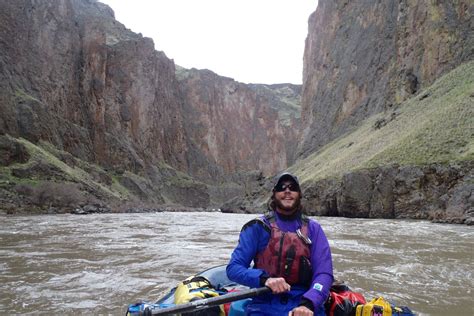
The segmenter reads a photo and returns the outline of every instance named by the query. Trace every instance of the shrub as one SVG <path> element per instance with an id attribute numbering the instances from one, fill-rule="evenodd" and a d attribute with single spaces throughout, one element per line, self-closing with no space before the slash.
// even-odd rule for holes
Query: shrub
<path id="1" fill-rule="evenodd" d="M 85 201 L 85 197 L 80 185 L 75 183 L 42 182 L 36 186 L 25 184 L 17 185 L 15 188 L 16 192 L 22 195 L 27 196 L 32 203 L 39 206 L 53 206 L 58 207 L 75 206 Z"/>

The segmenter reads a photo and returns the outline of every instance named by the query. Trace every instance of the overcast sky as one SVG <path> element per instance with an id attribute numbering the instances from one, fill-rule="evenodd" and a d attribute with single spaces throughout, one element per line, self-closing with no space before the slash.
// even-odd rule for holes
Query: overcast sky
<path id="1" fill-rule="evenodd" d="M 114 9 L 116 19 L 134 32 L 153 38 L 156 49 L 162 51 L 178 65 L 188 68 L 209 69 L 222 76 L 230 77 L 244 83 L 290 83 L 301 84 L 304 44 L 308 29 L 308 18 L 316 9 L 318 0 L 141 0 L 100 0 Z"/>

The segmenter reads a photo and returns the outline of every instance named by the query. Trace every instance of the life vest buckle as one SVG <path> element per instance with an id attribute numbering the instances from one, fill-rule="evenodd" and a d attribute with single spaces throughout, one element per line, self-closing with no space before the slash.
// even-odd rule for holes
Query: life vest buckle
<path id="1" fill-rule="evenodd" d="M 297 236 L 302 240 L 305 244 L 310 245 L 312 244 L 312 242 L 308 237 L 303 234 L 299 228 L 296 231 Z"/>

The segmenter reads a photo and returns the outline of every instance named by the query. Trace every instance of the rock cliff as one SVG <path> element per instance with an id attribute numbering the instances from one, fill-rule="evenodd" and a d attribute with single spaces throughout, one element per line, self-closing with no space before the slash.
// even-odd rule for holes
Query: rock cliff
<path id="1" fill-rule="evenodd" d="M 199 164 L 199 159 L 193 162 L 194 167 L 190 171 L 194 176 L 203 177 L 203 173 L 211 166 L 215 165 L 222 169 L 221 174 L 230 174 L 241 171 L 261 170 L 265 176 L 269 176 L 287 167 L 292 152 L 288 148 L 297 142 L 297 133 L 290 130 L 291 120 L 295 120 L 298 114 L 299 106 L 299 95 L 298 86 L 290 85 L 273 86 L 263 85 L 248 85 L 237 82 L 230 78 L 222 77 L 208 70 L 182 70 L 178 72 L 178 76 L 184 97 L 184 113 L 186 124 L 185 128 L 191 141 L 207 159 Z M 293 112 L 285 111 L 285 104 L 283 100 L 289 100 L 295 103 Z M 285 87 L 288 93 L 283 96 L 278 94 L 282 92 Z M 217 175 L 210 173 L 213 177 Z"/>
<path id="2" fill-rule="evenodd" d="M 472 182 L 474 178 L 474 163 L 470 161 L 447 164 L 434 164 L 423 166 L 389 166 L 357 171 L 345 174 L 340 180 L 329 179 L 316 182 L 305 191 L 306 204 L 308 208 L 308 212 L 313 215 L 373 218 L 399 218 L 428 219 L 438 222 L 442 222 L 474 225 L 474 212 L 472 192 L 474 191 L 474 186 Z"/>
<path id="3" fill-rule="evenodd" d="M 300 156 L 306 156 L 319 149 L 330 141 L 359 125 L 363 120 L 372 114 L 387 111 L 414 95 L 421 89 L 429 86 L 438 78 L 462 63 L 474 58 L 474 3 L 469 0 L 441 1 L 375 1 L 319 0 L 317 10 L 309 18 L 309 29 L 305 47 L 302 98 L 302 139 L 299 149 Z"/>
<path id="4" fill-rule="evenodd" d="M 227 198 L 239 191 L 239 179 L 246 178 L 245 173 L 258 169 L 269 175 L 287 167 L 286 146 L 294 143 L 295 134 L 284 134 L 285 127 L 279 120 L 278 112 L 270 99 L 247 86 L 207 71 L 176 69 L 174 62 L 163 53 L 155 50 L 153 41 L 129 30 L 115 20 L 113 11 L 107 5 L 91 0 L 70 0 L 48 1 L 21 0 L 0 2 L 0 134 L 23 139 L 42 147 L 52 145 L 50 152 L 77 166 L 77 160 L 94 165 L 107 178 L 118 181 L 122 191 L 144 201 L 206 207 L 214 200 Z M 4 169 L 9 183 L 21 182 L 17 176 L 10 180 L 11 169 Z M 5 138 L 7 149 L 19 143 Z M 224 187 L 220 191 L 212 186 L 212 180 Z M 100 182 L 112 190 L 113 181 Z M 231 183 L 229 190 L 225 191 L 225 181 Z M 25 165 L 24 170 L 38 170 Z M 295 102 L 299 103 L 299 95 L 295 95 Z M 237 189 L 232 183 L 236 178 Z M 210 196 L 215 191 L 217 198 Z M 40 161 L 41 166 L 49 162 Z"/>
<path id="5" fill-rule="evenodd" d="M 113 19 L 113 12 L 106 6 L 99 3 L 83 1 L 6 1 L 1 4 L 2 19 L 1 50 L 2 117 L 1 132 L 33 141 L 46 140 L 81 159 L 96 162 L 108 168 L 123 168 L 137 172 L 143 171 L 147 162 L 163 159 L 177 166 L 184 166 L 185 142 L 178 87 L 174 74 L 174 64 L 162 53 L 155 51 L 151 40 L 130 32 Z"/>

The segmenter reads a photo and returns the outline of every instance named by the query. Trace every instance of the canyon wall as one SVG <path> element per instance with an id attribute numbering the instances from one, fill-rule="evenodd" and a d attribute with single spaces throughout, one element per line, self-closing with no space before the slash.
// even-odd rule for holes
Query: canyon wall
<path id="1" fill-rule="evenodd" d="M 113 11 L 107 6 L 94 0 L 70 0 L 48 1 L 21 0 L 0 2 L 0 134 L 25 139 L 36 144 L 46 142 L 78 159 L 96 164 L 112 175 L 118 175 L 122 184 L 141 198 L 161 203 L 165 201 L 158 191 L 169 191 L 172 202 L 195 206 L 208 206 L 210 202 L 209 192 L 216 190 L 201 183 L 210 185 L 243 180 L 247 171 L 252 178 L 255 169 L 267 176 L 287 167 L 287 144 L 296 143 L 296 133 L 284 133 L 286 127 L 280 122 L 278 109 L 267 96 L 273 97 L 270 89 L 266 96 L 246 85 L 205 70 L 183 70 L 162 52 L 155 50 L 153 41 L 129 30 L 115 19 Z M 124 176 L 127 171 L 142 178 L 141 183 Z M 235 188 L 221 195 L 226 196 L 236 192 Z M 184 182 L 173 178 L 190 177 Z M 299 104 L 299 94 L 295 94 L 295 102 Z"/>
<path id="2" fill-rule="evenodd" d="M 178 167 L 185 167 L 186 142 L 183 132 L 183 120 L 178 87 L 174 73 L 174 63 L 162 53 L 155 51 L 151 40 L 131 32 L 113 19 L 113 12 L 106 6 L 98 3 L 83 1 L 3 1 L 2 5 L 1 50 L 2 117 L 0 131 L 16 137 L 23 137 L 34 142 L 46 140 L 79 158 L 95 162 L 108 168 L 123 168 L 137 172 L 144 171 L 145 163 L 162 159 Z"/>
<path id="3" fill-rule="evenodd" d="M 286 149 L 297 143 L 297 134 L 291 127 L 291 120 L 295 120 L 298 112 L 285 111 L 282 101 L 284 97 L 278 94 L 284 90 L 290 92 L 285 94 L 286 100 L 291 100 L 299 106 L 299 87 L 292 85 L 269 85 L 257 84 L 249 85 L 237 82 L 233 79 L 220 76 L 208 70 L 191 69 L 178 71 L 178 78 L 181 84 L 184 97 L 184 113 L 186 124 L 185 128 L 192 142 L 203 154 L 208 159 L 190 170 L 193 175 L 203 177 L 199 172 L 204 172 L 209 165 L 216 165 L 220 167 L 224 174 L 230 174 L 240 171 L 260 170 L 266 177 L 286 168 L 292 151 Z M 194 164 L 200 162 L 194 159 Z"/>
<path id="4" fill-rule="evenodd" d="M 365 139 L 355 138 L 349 135 L 369 135 L 361 132 L 369 118 L 378 113 L 383 116 L 374 123 L 373 132 L 395 125 L 407 104 L 422 106 L 423 100 L 443 89 L 432 87 L 435 81 L 456 68 L 458 84 L 436 96 L 445 100 L 445 108 L 452 109 L 453 113 L 437 114 L 444 119 L 423 122 L 423 117 L 412 117 L 410 124 L 423 126 L 424 132 L 384 142 L 399 150 L 383 152 L 385 163 L 368 168 L 362 164 L 356 168 L 348 167 L 342 177 L 313 178 L 304 183 L 306 202 L 312 215 L 385 218 L 420 218 L 443 222 L 474 224 L 474 202 L 472 192 L 472 155 L 466 154 L 472 152 L 472 112 L 473 106 L 472 73 L 463 73 L 462 66 L 471 69 L 474 56 L 474 2 L 467 0 L 443 1 L 408 0 L 399 1 L 319 0 L 317 10 L 310 16 L 304 56 L 304 67 L 302 95 L 302 138 L 298 152 L 298 158 L 324 156 L 324 150 L 338 146 L 338 140 L 348 137 L 353 141 L 338 149 L 341 156 L 351 146 L 364 142 L 366 151 L 372 150 L 375 142 L 367 143 Z M 403 159 L 403 149 L 409 157 L 409 151 L 418 153 L 416 159 Z M 297 161 L 294 170 L 304 171 Z M 398 145 L 403 143 L 419 145 L 414 147 Z M 454 93 L 453 87 L 466 87 Z M 362 155 L 352 156 L 353 160 L 361 159 Z M 444 78 L 447 88 L 452 83 Z M 436 100 L 427 100 L 428 104 L 435 104 Z M 464 116 L 471 117 L 469 125 Z M 331 159 L 340 159 L 336 153 Z M 423 96 L 417 96 L 423 90 Z"/>
<path id="5" fill-rule="evenodd" d="M 319 0 L 317 10 L 310 16 L 308 34 L 305 47 L 302 98 L 302 139 L 299 149 L 299 156 L 306 156 L 316 151 L 333 139 L 349 131 L 370 115 L 384 111 L 389 111 L 421 89 L 427 87 L 442 75 L 464 62 L 474 58 L 474 3 L 469 0 L 439 1 L 415 0 L 391 1 L 375 1 Z"/>

